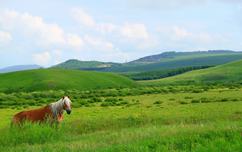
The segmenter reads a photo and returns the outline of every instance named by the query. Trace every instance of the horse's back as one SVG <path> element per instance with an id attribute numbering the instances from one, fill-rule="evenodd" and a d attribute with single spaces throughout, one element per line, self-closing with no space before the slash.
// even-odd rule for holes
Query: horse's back
<path id="1" fill-rule="evenodd" d="M 47 107 L 49 106 L 46 106 L 41 108 L 25 111 L 20 112 L 16 114 L 15 114 L 12 121 L 16 124 L 16 123 L 20 123 L 24 121 L 24 120 L 33 121 L 31 122 L 40 121 L 44 121 L 49 114 L 50 117 L 51 113 L 51 110 Z"/>

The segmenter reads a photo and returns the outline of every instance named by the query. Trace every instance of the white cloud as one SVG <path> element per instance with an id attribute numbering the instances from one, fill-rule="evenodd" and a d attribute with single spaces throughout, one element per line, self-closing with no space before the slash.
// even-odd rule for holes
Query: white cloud
<path id="1" fill-rule="evenodd" d="M 49 65 L 49 64 L 51 60 L 51 56 L 49 52 L 47 51 L 41 53 L 37 53 L 33 55 L 33 59 L 35 63 L 42 66 L 46 66 Z"/>
<path id="2" fill-rule="evenodd" d="M 21 13 L 14 11 L 6 10 L 0 13 L 0 24 L 3 28 L 14 31 L 16 30 L 25 34 L 26 35 L 33 37 L 39 40 L 38 43 L 40 43 L 44 45 L 57 44 L 64 43 L 64 32 L 58 25 L 54 24 L 49 24 L 45 22 L 44 22 L 42 18 L 37 16 L 33 16 L 27 13 Z"/>
<path id="3" fill-rule="evenodd" d="M 73 48 L 77 49 L 78 50 L 79 50 L 83 47 L 84 43 L 83 41 L 78 35 L 74 34 L 68 34 L 67 37 L 67 44 Z"/>
<path id="4" fill-rule="evenodd" d="M 135 24 L 126 23 L 123 27 L 121 27 L 120 31 L 122 36 L 129 39 L 133 40 L 138 39 L 148 39 L 149 35 L 144 24 L 135 23 Z"/>
<path id="5" fill-rule="evenodd" d="M 174 33 L 174 38 L 178 40 L 186 38 L 193 35 L 192 34 L 192 33 L 189 32 L 184 28 L 176 26 L 175 25 L 172 29 Z"/>
<path id="6" fill-rule="evenodd" d="M 6 44 L 9 43 L 12 39 L 12 37 L 10 33 L 4 31 L 0 31 L 0 47 L 2 44 Z"/>
<path id="7" fill-rule="evenodd" d="M 81 39 L 78 35 L 69 33 L 65 33 L 65 31 L 58 25 L 53 23 L 49 23 L 45 22 L 42 18 L 38 16 L 34 16 L 28 13 L 20 13 L 16 11 L 10 10 L 5 10 L 1 12 L 0 13 L 0 27 L 1 25 L 3 29 L 6 29 L 11 31 L 16 32 L 16 31 L 24 37 L 28 37 L 28 39 L 33 41 L 34 44 L 44 48 L 52 46 L 64 47 L 68 47 L 72 49 L 80 49 L 83 44 Z"/>
<path id="8" fill-rule="evenodd" d="M 94 20 L 87 12 L 80 8 L 73 8 L 71 12 L 72 17 L 78 22 L 81 24 L 82 24 L 89 27 L 94 27 L 96 23 L 95 22 Z"/>
<path id="9" fill-rule="evenodd" d="M 94 48 L 95 50 L 108 51 L 113 50 L 114 48 L 113 44 L 112 43 L 107 41 L 100 38 L 87 35 L 85 36 L 84 37 L 84 42 L 87 43 L 88 47 L 90 48 Z"/>
<path id="10" fill-rule="evenodd" d="M 84 25 L 97 31 L 101 33 L 109 33 L 116 34 L 123 37 L 123 38 L 131 40 L 144 40 L 149 38 L 149 34 L 145 25 L 141 23 L 126 23 L 122 25 L 119 25 L 111 23 L 106 22 L 102 23 L 97 23 L 92 16 L 80 8 L 73 8 L 71 12 L 72 16 L 80 25 Z"/>
<path id="11" fill-rule="evenodd" d="M 118 27 L 117 25 L 110 23 L 100 23 L 99 25 L 98 23 L 96 27 L 97 31 L 98 31 L 102 33 L 110 33 L 116 31 Z"/>

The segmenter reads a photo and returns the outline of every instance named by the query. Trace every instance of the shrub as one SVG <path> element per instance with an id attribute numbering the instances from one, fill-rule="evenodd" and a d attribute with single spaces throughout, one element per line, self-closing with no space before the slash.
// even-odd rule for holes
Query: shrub
<path id="1" fill-rule="evenodd" d="M 159 100 L 160 101 L 156 101 L 152 104 L 162 104 L 163 102 Z"/>
<path id="2" fill-rule="evenodd" d="M 108 102 L 115 103 L 119 101 L 117 98 L 107 98 L 103 101 Z"/>
<path id="3" fill-rule="evenodd" d="M 193 99 L 191 102 L 192 103 L 200 103 L 200 100 Z"/>
<path id="4" fill-rule="evenodd" d="M 185 97 L 183 98 L 185 99 L 193 99 L 193 97 L 187 96 Z"/>
<path id="5" fill-rule="evenodd" d="M 221 102 L 227 102 L 229 100 L 227 98 L 223 98 L 222 97 Z"/>
<path id="6" fill-rule="evenodd" d="M 207 98 L 201 98 L 201 102 L 203 103 L 207 103 L 211 101 Z"/>
<path id="7" fill-rule="evenodd" d="M 180 104 L 188 104 L 188 102 L 184 101 L 179 101 Z"/>

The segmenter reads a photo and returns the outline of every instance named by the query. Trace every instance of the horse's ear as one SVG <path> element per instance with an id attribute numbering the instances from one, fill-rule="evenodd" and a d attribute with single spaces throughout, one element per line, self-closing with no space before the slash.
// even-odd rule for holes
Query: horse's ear
<path id="1" fill-rule="evenodd" d="M 61 98 L 64 99 L 66 97 L 64 96 Z"/>
<path id="2" fill-rule="evenodd" d="M 67 97 L 70 99 L 70 97 L 68 95 Z"/>

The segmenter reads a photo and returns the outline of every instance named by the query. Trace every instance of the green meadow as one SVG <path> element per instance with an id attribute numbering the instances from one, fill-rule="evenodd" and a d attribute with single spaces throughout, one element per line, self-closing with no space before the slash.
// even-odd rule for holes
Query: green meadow
<path id="1" fill-rule="evenodd" d="M 220 84 L 218 85 L 226 85 L 230 86 L 235 84 L 239 86 L 242 82 L 242 60 L 238 60 L 240 61 L 237 61 L 221 65 L 218 65 L 218 66 L 205 69 L 191 71 L 183 74 L 161 79 L 146 81 L 140 81 L 140 84 L 149 85 L 186 85 L 190 84 L 197 85 L 205 84 L 205 85 L 209 84 L 214 85 Z"/>
<path id="2" fill-rule="evenodd" d="M 0 74 L 0 91 L 7 92 L 12 92 L 27 91 L 27 92 L 39 90 L 58 90 L 65 89 L 63 90 L 73 89 L 84 90 L 101 89 L 125 87 L 133 87 L 136 85 L 135 82 L 125 77 L 121 76 L 117 74 L 100 72 L 88 71 L 73 70 L 55 69 L 39 69 L 35 70 L 31 70 L 16 72 L 6 73 Z"/>
<path id="3" fill-rule="evenodd" d="M 229 151 L 234 152 L 241 151 L 242 147 L 242 89 L 240 88 L 187 86 L 163 87 L 148 87 L 136 89 L 110 89 L 99 91 L 88 92 L 74 91 L 59 91 L 38 92 L 2 93 L 0 100 L 15 99 L 23 99 L 30 105 L 20 106 L 17 103 L 21 101 L 12 100 L 12 104 L 2 104 L 0 111 L 0 147 L 1 151 L 92 151 L 193 151 Z M 30 109 L 45 105 L 53 100 L 58 100 L 61 93 L 65 94 L 72 92 L 73 111 L 71 115 L 65 114 L 63 123 L 56 127 L 50 126 L 47 124 L 31 124 L 27 123 L 21 127 L 10 127 L 10 121 L 13 114 L 24 109 Z M 40 96 L 47 99 L 43 101 L 38 98 Z M 83 98 L 81 101 L 80 96 Z"/>

